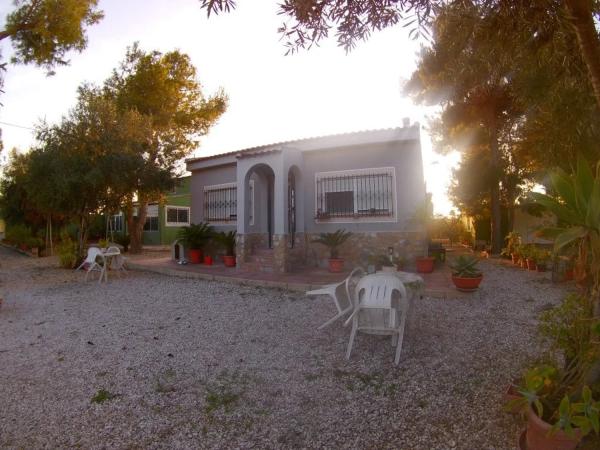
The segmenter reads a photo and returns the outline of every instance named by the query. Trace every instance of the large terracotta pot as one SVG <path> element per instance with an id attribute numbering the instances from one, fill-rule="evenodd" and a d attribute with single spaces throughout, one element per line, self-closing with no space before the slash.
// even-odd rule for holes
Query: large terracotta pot
<path id="1" fill-rule="evenodd" d="M 515 265 L 518 265 L 519 263 L 519 259 L 520 259 L 519 255 L 515 254 L 511 254 L 512 263 Z"/>
<path id="2" fill-rule="evenodd" d="M 582 438 L 580 430 L 575 429 L 575 437 L 568 436 L 564 431 L 560 430 L 554 433 L 550 433 L 551 425 L 542 420 L 530 407 L 527 413 L 528 424 L 527 422 L 526 446 L 527 450 L 574 450 Z"/>
<path id="3" fill-rule="evenodd" d="M 222 257 L 224 258 L 223 259 L 224 265 L 227 267 L 235 267 L 236 265 L 236 256 L 226 255 Z"/>
<path id="4" fill-rule="evenodd" d="M 343 271 L 344 265 L 344 260 L 340 258 L 330 258 L 329 261 L 329 272 L 335 273 L 339 273 Z"/>
<path id="5" fill-rule="evenodd" d="M 435 259 L 434 257 L 422 257 L 416 259 L 416 266 L 417 272 L 422 273 L 429 273 L 433 272 Z"/>
<path id="6" fill-rule="evenodd" d="M 458 290 L 468 292 L 475 291 L 479 286 L 482 280 L 483 274 L 475 278 L 465 278 L 452 275 L 452 279 L 455 285 Z"/>
<path id="7" fill-rule="evenodd" d="M 202 250 L 196 249 L 190 249 L 189 252 L 189 258 L 191 263 L 196 264 L 200 264 L 202 261 Z"/>
<path id="8" fill-rule="evenodd" d="M 536 264 L 535 260 L 531 259 L 532 258 L 528 258 L 526 259 L 527 269 L 531 271 L 535 271 L 536 269 Z"/>
<path id="9" fill-rule="evenodd" d="M 205 265 L 211 265 L 213 264 L 213 260 L 212 256 L 206 255 L 205 257 L 204 255 L 203 261 Z"/>

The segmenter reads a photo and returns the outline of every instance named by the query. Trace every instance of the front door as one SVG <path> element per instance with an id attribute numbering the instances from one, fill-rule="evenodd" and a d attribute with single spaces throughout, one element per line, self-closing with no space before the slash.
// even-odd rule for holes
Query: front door
<path id="1" fill-rule="evenodd" d="M 273 178 L 269 177 L 268 183 L 267 194 L 267 216 L 268 238 L 268 247 L 273 249 L 273 212 L 274 190 L 274 186 Z"/>

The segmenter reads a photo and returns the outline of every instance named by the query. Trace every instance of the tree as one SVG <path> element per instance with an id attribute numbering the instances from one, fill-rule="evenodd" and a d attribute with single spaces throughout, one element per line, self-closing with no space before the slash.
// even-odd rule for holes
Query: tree
<path id="1" fill-rule="evenodd" d="M 204 136 L 226 109 L 227 99 L 222 91 L 217 92 L 213 97 L 204 98 L 200 85 L 196 78 L 196 70 L 187 55 L 174 51 L 163 54 L 157 51 L 144 52 L 135 43 L 127 52 L 125 59 L 121 65 L 105 83 L 103 88 L 104 96 L 115 103 L 119 112 L 123 114 L 132 111 L 139 113 L 145 119 L 148 126 L 148 137 L 140 151 L 140 156 L 143 160 L 143 166 L 129 177 L 131 192 L 137 195 L 137 215 L 128 214 L 128 226 L 131 238 L 131 252 L 141 252 L 142 234 L 147 212 L 147 203 L 172 187 L 179 162 L 197 148 L 200 136 Z M 134 211 L 133 197 L 128 197 L 128 211 Z"/>
<path id="2" fill-rule="evenodd" d="M 149 128 L 145 118 L 135 111 L 119 113 L 115 103 L 105 97 L 100 90 L 83 85 L 79 90 L 78 103 L 59 124 L 52 126 L 41 126 L 37 138 L 41 144 L 30 152 L 25 187 L 28 197 L 44 215 L 61 214 L 76 222 L 79 228 L 78 253 L 82 258 L 87 239 L 91 216 L 100 211 L 118 207 L 131 193 L 130 187 L 133 175 L 143 169 L 142 149 L 148 139 Z"/>
<path id="3" fill-rule="evenodd" d="M 81 52 L 87 46 L 87 39 L 85 33 L 85 28 L 99 22 L 103 17 L 103 13 L 96 8 L 99 0 L 14 0 L 16 9 L 7 16 L 4 29 L 0 31 L 0 40 L 10 39 L 14 48 L 15 53 L 10 62 L 17 64 L 32 64 L 46 68 L 51 73 L 54 66 L 69 64 L 65 59 L 66 53 L 73 50 Z"/>
<path id="4" fill-rule="evenodd" d="M 282 25 L 280 31 L 290 52 L 316 44 L 334 30 L 339 45 L 348 50 L 352 49 L 358 41 L 368 39 L 372 32 L 402 23 L 413 28 L 410 33 L 416 36 L 422 31 L 427 32 L 427 28 L 440 11 L 449 4 L 446 0 L 370 0 L 349 2 L 336 0 L 283 0 L 279 5 L 279 13 L 290 20 Z M 587 74 L 591 82 L 596 103 L 600 107 L 600 39 L 594 21 L 600 18 L 600 3 L 593 0 L 540 0 L 536 1 L 522 0 L 507 1 L 499 0 L 472 0 L 449 3 L 452 5 L 480 6 L 489 13 L 501 13 L 508 17 L 528 21 L 539 30 L 543 30 L 546 24 L 538 19 L 558 21 L 571 26 L 577 35 L 578 51 L 587 68 Z M 214 13 L 227 12 L 235 7 L 235 0 L 202 0 L 201 7 L 207 10 L 208 14 Z M 545 10 L 558 11 L 552 17 L 538 13 Z"/>

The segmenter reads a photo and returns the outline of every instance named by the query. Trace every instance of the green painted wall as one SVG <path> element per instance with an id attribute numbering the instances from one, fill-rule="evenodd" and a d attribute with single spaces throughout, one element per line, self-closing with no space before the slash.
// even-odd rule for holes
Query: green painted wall
<path id="1" fill-rule="evenodd" d="M 191 176 L 187 176 L 179 179 L 180 183 L 173 192 L 169 192 L 159 204 L 158 210 L 159 226 L 159 232 L 151 232 L 145 231 L 143 237 L 143 243 L 146 245 L 171 245 L 176 238 L 178 232 L 181 227 L 171 226 L 166 226 L 166 206 L 183 206 L 190 207 L 191 203 L 191 199 L 190 186 Z"/>

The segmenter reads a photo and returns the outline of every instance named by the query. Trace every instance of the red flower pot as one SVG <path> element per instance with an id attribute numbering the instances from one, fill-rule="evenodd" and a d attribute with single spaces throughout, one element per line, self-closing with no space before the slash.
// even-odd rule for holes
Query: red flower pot
<path id="1" fill-rule="evenodd" d="M 424 257 L 420 258 L 416 258 L 416 266 L 417 272 L 422 273 L 429 273 L 433 272 L 435 259 L 434 257 Z"/>
<path id="2" fill-rule="evenodd" d="M 343 271 L 344 265 L 344 260 L 340 258 L 330 258 L 329 261 L 329 272 L 335 273 L 339 273 Z"/>
<path id="3" fill-rule="evenodd" d="M 526 259 L 527 269 L 531 271 L 535 271 L 536 269 L 536 264 L 535 260 L 528 258 Z"/>
<path id="4" fill-rule="evenodd" d="M 235 256 L 225 255 L 223 258 L 224 265 L 227 267 L 235 267 L 236 263 L 236 258 Z"/>
<path id="5" fill-rule="evenodd" d="M 512 263 L 515 265 L 518 265 L 519 263 L 519 259 L 520 259 L 518 255 L 516 254 L 511 254 Z"/>
<path id="6" fill-rule="evenodd" d="M 465 278 L 452 275 L 452 279 L 455 285 L 458 290 L 468 292 L 475 291 L 479 286 L 482 280 L 483 274 L 476 278 Z"/>
<path id="7" fill-rule="evenodd" d="M 213 260 L 212 256 L 207 256 L 209 255 L 205 256 L 204 257 L 203 261 L 205 265 L 211 265 L 213 264 Z"/>
<path id="8" fill-rule="evenodd" d="M 574 450 L 578 444 L 582 437 L 580 430 L 576 429 L 573 437 L 567 435 L 564 431 L 560 430 L 554 433 L 550 433 L 551 425 L 542 420 L 530 407 L 527 413 L 528 423 L 527 423 L 526 446 L 527 450 L 545 450 L 549 449 L 556 450 Z"/>
<path id="9" fill-rule="evenodd" d="M 200 264 L 202 261 L 202 250 L 196 249 L 190 249 L 189 252 L 189 258 L 191 263 L 196 264 Z"/>

